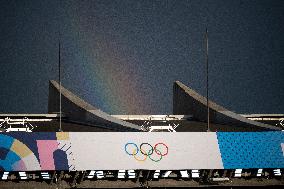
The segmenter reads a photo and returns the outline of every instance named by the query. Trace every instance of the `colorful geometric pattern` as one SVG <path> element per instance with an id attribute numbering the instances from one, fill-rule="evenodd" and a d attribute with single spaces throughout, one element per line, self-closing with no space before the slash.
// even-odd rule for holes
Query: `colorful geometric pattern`
<path id="1" fill-rule="evenodd" d="M 68 161 L 66 153 L 58 147 L 59 145 L 56 133 L 32 133 L 15 132 L 11 133 L 0 133 L 0 170 L 4 171 L 16 171 L 39 170 L 68 170 Z M 60 135 L 59 139 L 67 138 Z"/>
<path id="2" fill-rule="evenodd" d="M 284 168 L 284 132 L 237 132 L 197 133 L 147 133 L 147 135 L 134 133 L 123 133 L 123 137 L 118 140 L 113 137 L 115 135 L 121 137 L 122 133 L 112 133 L 111 137 L 103 133 L 90 133 L 83 135 L 85 133 L 42 132 L 32 133 L 18 132 L 0 133 L 0 171 L 20 171 L 63 170 L 72 170 L 87 169 L 92 170 L 99 166 L 104 167 L 110 166 L 116 170 L 115 166 L 124 162 L 127 165 L 134 166 L 131 168 L 156 169 L 161 168 L 161 166 L 173 168 L 173 165 L 176 165 L 175 158 L 183 158 L 179 163 L 184 161 L 185 169 L 195 169 L 194 164 L 188 163 L 190 158 L 195 162 L 201 159 L 204 166 L 209 164 L 212 167 L 228 169 L 245 168 Z M 147 161 L 143 164 L 137 161 L 132 161 L 131 157 L 125 153 L 125 142 L 130 138 L 137 140 L 164 141 L 170 146 L 169 151 L 169 155 L 161 161 L 157 162 Z M 196 144 L 200 143 L 200 137 L 206 140 L 203 146 L 209 146 L 215 144 L 217 151 L 212 150 L 212 147 L 204 148 L 197 147 L 197 145 L 191 146 L 183 146 L 188 144 L 183 141 L 192 141 Z M 221 163 L 219 167 L 210 164 L 211 160 L 219 158 Z M 204 158 L 204 151 L 209 151 L 211 157 Z M 215 140 L 208 140 L 209 135 L 214 135 Z M 120 157 L 119 161 L 114 162 L 112 158 L 116 159 Z M 179 153 L 179 157 L 176 157 L 175 153 Z M 193 141 L 193 136 L 197 137 Z M 86 138 L 81 136 L 89 136 Z"/>

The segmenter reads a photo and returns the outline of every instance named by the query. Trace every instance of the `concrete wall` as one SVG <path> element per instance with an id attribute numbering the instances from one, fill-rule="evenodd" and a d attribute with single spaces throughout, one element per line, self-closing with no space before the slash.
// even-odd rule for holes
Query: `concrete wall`
<path id="1" fill-rule="evenodd" d="M 62 100 L 62 111 L 65 117 L 70 120 L 84 123 L 89 124 L 99 125 L 102 127 L 106 127 L 107 129 L 111 129 L 115 131 L 139 131 L 140 127 L 136 125 L 123 121 L 112 116 L 89 104 L 68 90 L 61 86 Z M 59 84 L 54 81 L 50 81 L 49 90 L 48 112 L 51 113 L 55 112 L 59 113 Z"/>
<path id="2" fill-rule="evenodd" d="M 173 114 L 181 114 L 192 115 L 196 119 L 200 121 L 207 122 L 207 102 L 206 98 L 202 96 L 193 90 L 176 80 L 173 87 Z M 230 111 L 219 105 L 209 100 L 210 118 L 210 122 L 218 124 L 224 124 L 229 125 L 233 127 L 249 127 L 255 131 L 272 130 L 281 130 L 280 128 L 262 123 L 250 120 L 240 115 Z"/>

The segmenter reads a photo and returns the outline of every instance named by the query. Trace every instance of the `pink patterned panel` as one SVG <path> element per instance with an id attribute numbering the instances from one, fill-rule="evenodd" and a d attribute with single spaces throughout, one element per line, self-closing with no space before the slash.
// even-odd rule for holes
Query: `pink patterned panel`
<path id="1" fill-rule="evenodd" d="M 53 152 L 58 149 L 58 142 L 55 140 L 37 140 L 37 144 L 39 156 L 40 162 L 41 170 L 55 170 L 54 160 L 53 157 Z"/>

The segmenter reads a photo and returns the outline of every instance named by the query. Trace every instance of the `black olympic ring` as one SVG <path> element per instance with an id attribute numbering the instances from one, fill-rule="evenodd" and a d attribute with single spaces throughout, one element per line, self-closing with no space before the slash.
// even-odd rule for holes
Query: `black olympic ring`
<path id="1" fill-rule="evenodd" d="M 154 149 L 151 144 L 147 143 L 142 143 L 140 146 L 140 150 L 143 155 L 152 155 L 154 151 Z M 151 147 L 151 150 L 150 150 L 149 150 L 147 154 L 143 152 L 142 147 L 143 145 L 147 145 Z M 152 152 L 150 153 L 149 154 L 150 151 Z M 145 150 L 144 149 L 144 151 L 145 151 Z"/>

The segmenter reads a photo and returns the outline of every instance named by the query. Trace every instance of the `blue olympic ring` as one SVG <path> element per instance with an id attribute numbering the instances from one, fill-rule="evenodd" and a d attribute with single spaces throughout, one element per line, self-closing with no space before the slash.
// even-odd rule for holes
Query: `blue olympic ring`
<path id="1" fill-rule="evenodd" d="M 139 151 L 138 146 L 134 143 L 130 142 L 126 144 L 125 145 L 125 151 L 127 154 L 132 156 L 137 154 Z M 127 150 L 127 146 L 131 144 L 134 145 L 135 145 L 136 149 L 137 149 L 135 154 L 131 153 L 131 155 Z"/>

